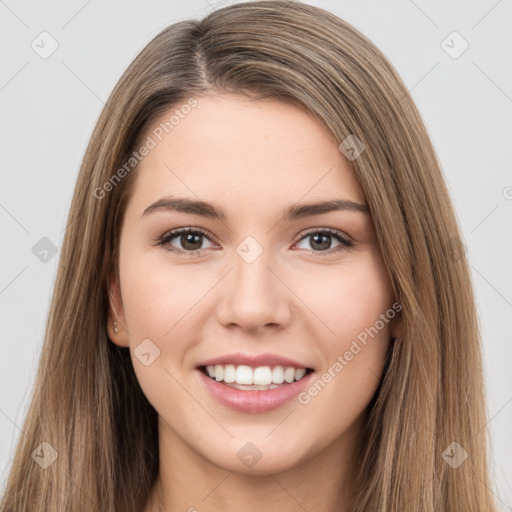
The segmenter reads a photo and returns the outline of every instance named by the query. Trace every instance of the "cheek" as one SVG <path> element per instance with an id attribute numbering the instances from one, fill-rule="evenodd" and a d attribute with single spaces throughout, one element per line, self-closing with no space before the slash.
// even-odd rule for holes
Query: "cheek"
<path id="1" fill-rule="evenodd" d="M 207 282 L 203 284 L 186 269 L 191 267 L 172 268 L 171 264 L 159 253 L 160 249 L 153 248 L 145 253 L 135 247 L 131 248 L 127 245 L 125 253 L 126 257 L 121 259 L 120 268 L 120 279 L 122 286 L 123 305 L 130 332 L 130 336 L 135 338 L 142 336 L 154 339 L 157 344 L 172 336 L 180 327 L 188 322 L 188 316 L 192 311 L 206 291 Z"/>
<path id="2" fill-rule="evenodd" d="M 377 387 L 381 377 L 389 345 L 390 333 L 390 322 L 395 315 L 391 307 L 393 298 L 390 281 L 380 259 L 369 251 L 366 255 L 358 254 L 358 264 L 331 272 L 325 281 L 329 286 L 311 288 L 308 297 L 308 304 L 315 304 L 312 308 L 324 322 L 317 322 L 315 338 L 322 354 L 322 366 L 319 377 L 330 390 L 323 395 L 326 404 L 343 396 L 345 410 L 352 405 L 355 413 L 370 400 Z"/>
<path id="3" fill-rule="evenodd" d="M 120 280 L 122 284 L 123 307 L 128 326 L 130 351 L 135 374 L 146 397 L 157 411 L 168 410 L 177 410 L 183 407 L 183 391 L 179 384 L 182 380 L 181 368 L 188 349 L 191 345 L 191 327 L 190 322 L 194 317 L 194 309 L 201 295 L 194 294 L 195 287 L 187 286 L 179 271 L 171 271 L 161 265 L 155 265 L 144 255 L 137 255 L 135 251 L 131 253 L 127 250 L 130 257 L 120 261 Z M 144 357 L 147 352 L 150 356 Z"/>
<path id="4" fill-rule="evenodd" d="M 379 319 L 391 308 L 393 296 L 389 279 L 380 259 L 370 252 L 357 254 L 352 261 L 345 266 L 337 268 L 332 267 L 325 272 L 325 277 L 320 275 L 310 275 L 301 294 L 307 298 L 307 304 L 325 324 L 323 338 L 329 341 L 330 347 L 335 340 L 337 350 L 341 350 L 359 335 L 363 342 L 369 328 L 375 336 L 375 330 L 372 329 L 375 325 L 381 337 L 385 337 L 389 331 L 388 322 L 383 322 Z"/>

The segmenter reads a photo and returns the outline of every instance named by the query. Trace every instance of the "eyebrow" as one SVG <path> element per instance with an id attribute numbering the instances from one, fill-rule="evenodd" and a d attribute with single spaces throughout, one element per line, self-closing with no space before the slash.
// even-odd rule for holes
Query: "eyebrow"
<path id="1" fill-rule="evenodd" d="M 171 211 L 192 214 L 222 221 L 226 220 L 227 216 L 221 207 L 199 200 L 195 200 L 170 196 L 166 196 L 155 202 L 146 208 L 141 217 L 147 216 L 155 212 L 164 211 Z M 336 211 L 354 211 L 369 214 L 369 209 L 367 205 L 344 199 L 335 199 L 321 202 L 305 204 L 296 204 L 289 207 L 284 211 L 283 216 L 284 220 L 295 220 Z"/>

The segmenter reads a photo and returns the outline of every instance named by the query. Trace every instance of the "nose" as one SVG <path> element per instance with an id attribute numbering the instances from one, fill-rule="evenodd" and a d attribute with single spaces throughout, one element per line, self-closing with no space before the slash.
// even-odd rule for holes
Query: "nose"
<path id="1" fill-rule="evenodd" d="M 279 275 L 279 271 L 275 269 L 275 260 L 270 257 L 270 252 L 264 251 L 255 261 L 249 262 L 235 252 L 233 256 L 233 268 L 223 281 L 221 296 L 217 309 L 217 319 L 223 326 L 231 328 L 237 326 L 246 331 L 255 331 L 272 329 L 279 330 L 287 327 L 291 318 L 291 299 L 292 293 Z"/>

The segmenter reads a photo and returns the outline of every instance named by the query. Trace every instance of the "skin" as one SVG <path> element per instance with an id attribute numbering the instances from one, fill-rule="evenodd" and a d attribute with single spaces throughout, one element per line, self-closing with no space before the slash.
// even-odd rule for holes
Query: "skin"
<path id="1" fill-rule="evenodd" d="M 197 106 L 142 160 L 137 171 L 135 186 L 125 214 L 120 243 L 119 280 L 111 279 L 112 308 L 109 314 L 109 336 L 119 346 L 130 347 L 134 369 L 142 389 L 159 416 L 160 474 L 145 511 L 295 511 L 301 508 L 320 512 L 347 510 L 355 463 L 355 452 L 364 418 L 364 412 L 378 386 L 390 340 L 397 336 L 398 326 L 391 320 L 363 348 L 307 405 L 294 399 L 273 411 L 258 414 L 234 411 L 220 404 L 205 388 L 194 368 L 206 359 L 239 351 L 256 354 L 270 351 L 308 364 L 320 378 L 351 346 L 361 332 L 373 325 L 395 302 L 370 215 L 354 211 L 337 211 L 292 221 L 283 221 L 282 213 L 289 205 L 339 198 L 366 204 L 364 195 L 347 160 L 332 137 L 309 113 L 275 100 L 253 101 L 234 95 L 199 97 Z M 161 211 L 141 217 L 148 205 L 169 194 L 215 203 L 225 209 L 228 218 L 223 222 L 187 213 Z M 187 246 L 187 237 L 176 236 L 166 246 L 203 253 L 194 257 L 181 256 L 154 242 L 172 229 L 191 226 L 210 233 Z M 340 250 L 340 242 L 333 237 L 315 239 L 301 234 L 309 228 L 333 228 L 353 241 L 353 247 Z M 263 253 L 249 265 L 235 250 L 250 235 L 263 247 Z M 133 354 L 138 345 L 148 337 L 161 354 L 147 367 Z M 242 464 L 236 453 L 248 442 L 254 443 L 263 456 L 252 468 Z M 141 140 L 175 111 L 175 106 L 153 123 Z M 113 320 L 120 322 L 117 335 L 112 329 Z"/>

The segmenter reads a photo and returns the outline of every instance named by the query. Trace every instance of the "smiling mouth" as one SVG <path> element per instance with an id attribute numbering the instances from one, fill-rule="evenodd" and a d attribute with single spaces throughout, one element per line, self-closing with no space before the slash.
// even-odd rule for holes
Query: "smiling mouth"
<path id="1" fill-rule="evenodd" d="M 235 389 L 251 391 L 252 390 L 269 390 L 283 387 L 298 381 L 313 372 L 314 370 L 310 368 L 298 368 L 282 366 L 279 365 L 254 368 L 244 365 L 217 365 L 215 366 L 201 366 L 197 367 L 204 375 L 218 383 Z"/>

